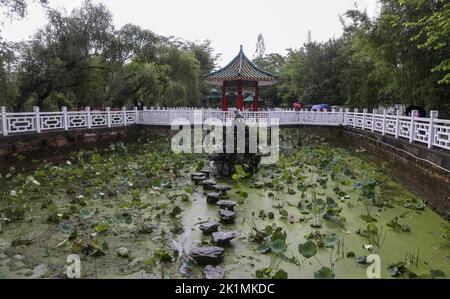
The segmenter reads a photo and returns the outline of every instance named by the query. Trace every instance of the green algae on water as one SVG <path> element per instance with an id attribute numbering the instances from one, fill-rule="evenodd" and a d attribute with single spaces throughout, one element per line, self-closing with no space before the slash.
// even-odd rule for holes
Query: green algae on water
<path id="1" fill-rule="evenodd" d="M 160 137 L 126 145 L 122 143 L 113 144 L 105 153 L 81 151 L 73 154 L 65 163 L 54 165 L 44 162 L 34 171 L 11 170 L 1 178 L 0 197 L 1 228 L 0 237 L 0 275 L 7 278 L 30 277 L 44 267 L 40 277 L 64 277 L 64 266 L 68 255 L 77 254 L 81 257 L 82 278 L 203 278 L 202 269 L 187 254 L 192 247 L 211 244 L 211 237 L 202 234 L 198 225 L 212 219 L 220 220 L 217 206 L 207 204 L 203 188 L 191 181 L 191 173 L 209 166 L 204 155 L 176 154 L 171 152 L 169 138 Z M 388 176 L 383 166 L 367 162 L 349 151 L 329 146 L 319 140 L 304 146 L 292 149 L 273 166 L 261 166 L 256 176 L 248 176 L 238 171 L 236 177 L 219 182 L 233 187 L 227 194 L 227 198 L 237 201 L 235 224 L 221 224 L 220 230 L 235 231 L 239 234 L 230 247 L 225 248 L 225 258 L 221 265 L 227 278 L 367 278 L 367 257 L 374 253 L 380 256 L 382 278 L 442 277 L 450 274 L 450 224 L 424 205 L 427 198 L 420 198 Z M 128 253 L 120 257 L 117 253 L 119 249 Z"/>

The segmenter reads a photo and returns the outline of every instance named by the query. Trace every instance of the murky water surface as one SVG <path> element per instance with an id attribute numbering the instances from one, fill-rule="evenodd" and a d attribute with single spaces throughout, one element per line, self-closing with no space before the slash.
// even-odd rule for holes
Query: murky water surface
<path id="1" fill-rule="evenodd" d="M 190 248 L 211 245 L 211 237 L 202 235 L 198 225 L 210 219 L 220 219 L 217 206 L 207 204 L 204 189 L 191 181 L 191 172 L 210 167 L 205 156 L 177 155 L 170 152 L 170 140 L 161 137 L 126 146 L 122 144 L 112 145 L 107 153 L 79 152 L 59 166 L 37 162 L 40 166 L 36 171 L 23 173 L 14 169 L 0 179 L 0 278 L 64 277 L 66 257 L 74 253 L 81 257 L 81 274 L 85 278 L 203 278 L 202 267 L 195 264 L 188 254 Z M 262 166 L 256 176 L 248 177 L 243 173 L 220 183 L 234 187 L 228 194 L 228 198 L 237 201 L 235 224 L 221 224 L 220 230 L 235 230 L 239 235 L 226 250 L 224 260 L 219 266 L 225 269 L 225 278 L 281 277 L 298 278 L 326 277 L 345 278 L 367 278 L 367 256 L 375 253 L 380 256 L 382 278 L 401 277 L 408 278 L 450 275 L 450 224 L 424 205 L 427 198 L 419 198 L 386 175 L 383 166 L 366 163 L 363 154 L 332 147 L 317 140 L 304 147 L 284 149 L 284 154 L 275 166 Z M 293 145 L 287 137 L 284 144 Z"/>

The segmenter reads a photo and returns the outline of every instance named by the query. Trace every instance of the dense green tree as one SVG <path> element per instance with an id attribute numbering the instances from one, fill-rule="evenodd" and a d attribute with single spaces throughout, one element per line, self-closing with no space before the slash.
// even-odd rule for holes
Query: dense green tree
<path id="1" fill-rule="evenodd" d="M 441 74 L 432 71 L 438 63 L 450 56 L 450 49 L 435 49 L 431 47 L 418 47 L 415 41 L 420 33 L 418 27 L 406 26 L 413 20 L 426 17 L 433 12 L 429 7 L 419 10 L 402 5 L 396 0 L 381 0 L 381 15 L 370 21 L 365 17 L 359 18 L 360 24 L 354 32 L 352 45 L 355 51 L 353 58 L 360 63 L 366 60 L 373 64 L 367 73 L 373 82 L 372 86 L 376 87 L 377 94 L 371 97 L 374 104 L 391 103 L 401 103 L 407 105 L 420 105 L 425 107 L 429 110 L 438 109 L 444 112 L 449 110 L 445 98 L 449 97 L 449 89 L 437 83 Z"/>
<path id="2" fill-rule="evenodd" d="M 7 106 L 13 106 L 16 100 L 18 92 L 18 86 L 16 83 L 16 74 L 14 70 L 14 67 L 18 60 L 16 53 L 18 49 L 17 44 L 5 42 L 1 36 L 2 26 L 4 25 L 3 20 L 7 19 L 24 18 L 27 12 L 28 3 L 24 0 L 0 0 L 0 9 L 2 9 L 2 14 L 4 18 L 0 21 L 0 105 Z M 47 5 L 47 0 L 36 0 L 43 5 Z"/>
<path id="3" fill-rule="evenodd" d="M 89 105 L 95 107 L 134 105 L 141 101 L 148 106 L 199 106 L 212 88 L 206 84 L 203 76 L 215 69 L 218 56 L 214 54 L 210 41 L 193 42 L 174 37 L 164 37 L 130 23 L 120 28 L 114 28 L 112 15 L 104 5 L 87 0 L 78 8 L 69 13 L 48 8 L 46 0 L 36 0 L 46 7 L 49 22 L 29 40 L 21 43 L 9 43 L 2 40 L 0 30 L 0 104 L 15 110 L 25 110 L 36 104 L 47 110 L 54 110 L 61 106 L 77 107 Z M 309 33 L 307 42 L 298 49 L 290 49 L 285 56 L 274 53 L 266 54 L 264 38 L 259 34 L 253 62 L 259 67 L 278 76 L 278 84 L 261 89 L 261 97 L 272 102 L 276 106 L 292 107 L 292 103 L 299 100 L 304 104 L 325 103 L 361 108 L 373 108 L 383 105 L 399 104 L 424 106 L 427 110 L 438 109 L 442 117 L 448 117 L 450 112 L 450 47 L 448 37 L 450 33 L 450 4 L 443 0 L 380 0 L 380 14 L 370 19 L 365 11 L 351 9 L 341 16 L 343 35 L 323 42 L 314 41 Z M 0 0 L 0 7 L 4 8 L 6 18 L 22 18 L 26 13 L 28 0 Z"/>
<path id="4" fill-rule="evenodd" d="M 254 55 L 254 59 L 261 59 L 265 56 L 266 52 L 266 50 L 264 38 L 262 34 L 260 33 L 257 38 L 256 49 Z"/>
<path id="5" fill-rule="evenodd" d="M 411 40 L 418 43 L 418 48 L 423 49 L 429 49 L 438 50 L 439 53 L 443 55 L 440 62 L 431 70 L 434 72 L 442 72 L 442 79 L 438 82 L 441 84 L 450 84 L 450 60 L 449 56 L 450 46 L 450 2 L 443 0 L 430 1 L 424 0 L 399 0 L 399 3 L 408 9 L 413 9 L 416 13 L 416 17 L 402 24 L 407 28 L 412 28 L 420 30 Z"/>
<path id="6" fill-rule="evenodd" d="M 26 0 L 0 0 L 0 8 L 4 8 L 4 16 L 8 18 L 12 18 L 17 17 L 21 18 L 25 17 L 25 16 L 27 12 L 28 4 Z M 35 2 L 38 2 L 42 4 L 42 5 L 46 5 L 48 2 L 48 0 L 35 0 Z"/>
<path id="7" fill-rule="evenodd" d="M 46 109 L 53 109 L 63 104 L 70 107 L 77 107 L 89 105 L 95 107 L 134 105 L 141 101 L 147 106 L 199 105 L 209 90 L 201 76 L 215 68 L 215 58 L 210 41 L 200 42 L 193 42 L 159 36 L 152 32 L 132 24 L 128 24 L 117 30 L 113 26 L 112 15 L 104 5 L 87 0 L 78 8 L 68 14 L 51 8 L 47 8 L 49 23 L 35 34 L 32 39 L 19 45 L 4 45 L 0 52 L 0 91 L 3 103 L 16 110 L 30 109 L 34 104 Z M 21 8 L 11 7 L 11 11 L 18 10 L 21 15 L 26 6 Z"/>
<path id="8" fill-rule="evenodd" d="M 14 71 L 14 66 L 17 61 L 15 53 L 16 49 L 16 45 L 3 42 L 0 41 L 0 106 L 8 106 L 12 105 L 15 101 L 17 97 L 18 91 L 18 87 L 16 83 L 16 75 Z"/>
<path id="9" fill-rule="evenodd" d="M 71 96 L 76 106 L 81 104 L 86 105 L 100 104 L 104 99 L 104 86 L 98 80 L 107 66 L 102 63 L 105 49 L 109 44 L 114 31 L 112 23 L 112 17 L 108 10 L 101 4 L 94 4 L 90 1 L 85 1 L 82 7 L 73 11 L 70 15 L 65 15 L 58 11 L 48 10 L 49 23 L 46 27 L 38 32 L 31 41 L 24 45 L 22 62 L 19 71 L 19 76 L 21 87 L 20 103 L 23 104 L 33 99 L 35 105 L 41 106 L 45 99 L 53 92 L 61 92 Z"/>
<path id="10" fill-rule="evenodd" d="M 438 109 L 444 117 L 450 112 L 450 89 L 447 84 L 450 54 L 448 39 L 449 33 L 449 4 L 443 1 L 407 0 L 380 0 L 381 14 L 372 19 L 367 16 L 366 12 L 355 9 L 347 11 L 341 18 L 344 29 L 343 36 L 323 43 L 315 42 L 311 38 L 298 50 L 289 51 L 285 65 L 281 68 L 278 100 L 289 106 L 296 97 L 307 103 L 325 102 L 340 105 L 344 104 L 354 107 L 374 108 L 383 105 L 399 104 L 424 106 L 427 110 Z"/>
<path id="11" fill-rule="evenodd" d="M 281 68 L 285 65 L 286 61 L 285 57 L 277 53 L 272 53 L 265 55 L 261 56 L 257 56 L 253 61 L 254 64 L 261 69 L 271 73 L 277 76 L 280 74 Z M 260 89 L 260 97 L 265 100 L 271 100 L 275 106 L 281 104 L 278 98 L 279 88 L 279 84 L 266 87 Z"/>

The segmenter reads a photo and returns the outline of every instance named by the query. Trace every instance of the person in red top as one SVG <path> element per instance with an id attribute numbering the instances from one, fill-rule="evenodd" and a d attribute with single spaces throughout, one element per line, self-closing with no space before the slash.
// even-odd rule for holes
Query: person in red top
<path id="1" fill-rule="evenodd" d="M 302 105 L 300 103 L 296 102 L 293 104 L 294 110 L 299 111 L 302 109 Z"/>

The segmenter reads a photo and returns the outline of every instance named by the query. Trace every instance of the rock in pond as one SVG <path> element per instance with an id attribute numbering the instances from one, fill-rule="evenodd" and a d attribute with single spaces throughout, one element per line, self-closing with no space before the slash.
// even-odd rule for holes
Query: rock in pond
<path id="1" fill-rule="evenodd" d="M 49 268 L 47 264 L 41 264 L 37 266 L 33 269 L 33 275 L 32 273 L 31 278 L 36 279 L 43 278 L 49 272 Z"/>
<path id="2" fill-rule="evenodd" d="M 220 232 L 214 232 L 212 235 L 212 240 L 214 244 L 219 245 L 229 245 L 230 241 L 234 239 L 236 237 L 236 233 L 234 232 L 226 232 L 222 231 Z"/>
<path id="3" fill-rule="evenodd" d="M 212 188 L 216 191 L 221 193 L 222 195 L 226 195 L 228 190 L 232 189 L 231 188 L 227 186 L 219 185 L 214 185 Z"/>
<path id="4" fill-rule="evenodd" d="M 17 254 L 13 256 L 13 259 L 20 261 L 23 261 L 25 258 L 23 255 Z"/>
<path id="5" fill-rule="evenodd" d="M 222 221 L 224 221 L 226 223 L 233 223 L 235 218 L 235 212 L 223 209 L 221 209 L 219 210 L 219 214 L 221 217 Z"/>
<path id="6" fill-rule="evenodd" d="M 190 179 L 192 179 L 196 185 L 202 184 L 203 181 L 207 179 L 206 178 L 205 176 L 194 176 Z"/>
<path id="7" fill-rule="evenodd" d="M 200 225 L 200 230 L 205 234 L 214 233 L 212 232 L 217 232 L 220 225 L 220 223 L 216 221 L 208 221 L 210 222 L 206 222 Z"/>
<path id="8" fill-rule="evenodd" d="M 216 204 L 220 199 L 220 193 L 212 192 L 214 193 L 208 193 L 207 196 L 207 203 L 210 204 Z"/>
<path id="9" fill-rule="evenodd" d="M 204 191 L 205 190 L 214 190 L 213 187 L 218 183 L 214 180 L 204 180 L 202 183 Z"/>
<path id="10" fill-rule="evenodd" d="M 223 279 L 224 277 L 225 271 L 223 268 L 216 266 L 218 267 L 215 267 L 211 265 L 207 265 L 203 270 L 203 273 L 206 279 Z"/>
<path id="11" fill-rule="evenodd" d="M 219 209 L 224 209 L 226 210 L 233 211 L 235 206 L 236 206 L 236 202 L 235 201 L 227 200 L 219 200 L 216 204 L 221 208 Z"/>
<path id="12" fill-rule="evenodd" d="M 206 170 L 202 170 L 199 172 L 206 176 L 206 178 L 208 178 L 209 180 L 211 172 L 212 171 Z"/>
<path id="13" fill-rule="evenodd" d="M 191 179 L 194 179 L 196 177 L 204 177 L 206 180 L 206 174 L 202 172 L 195 172 L 191 174 Z"/>
<path id="14" fill-rule="evenodd" d="M 117 252 L 118 256 L 125 258 L 129 257 L 130 252 L 129 251 L 126 247 L 121 247 L 117 249 Z"/>
<path id="15" fill-rule="evenodd" d="M 224 257 L 224 249 L 220 247 L 214 246 L 210 246 L 212 247 L 199 247 L 191 249 L 190 254 L 189 252 L 190 255 L 198 264 L 203 265 L 216 265 L 222 262 L 222 261 Z"/>

